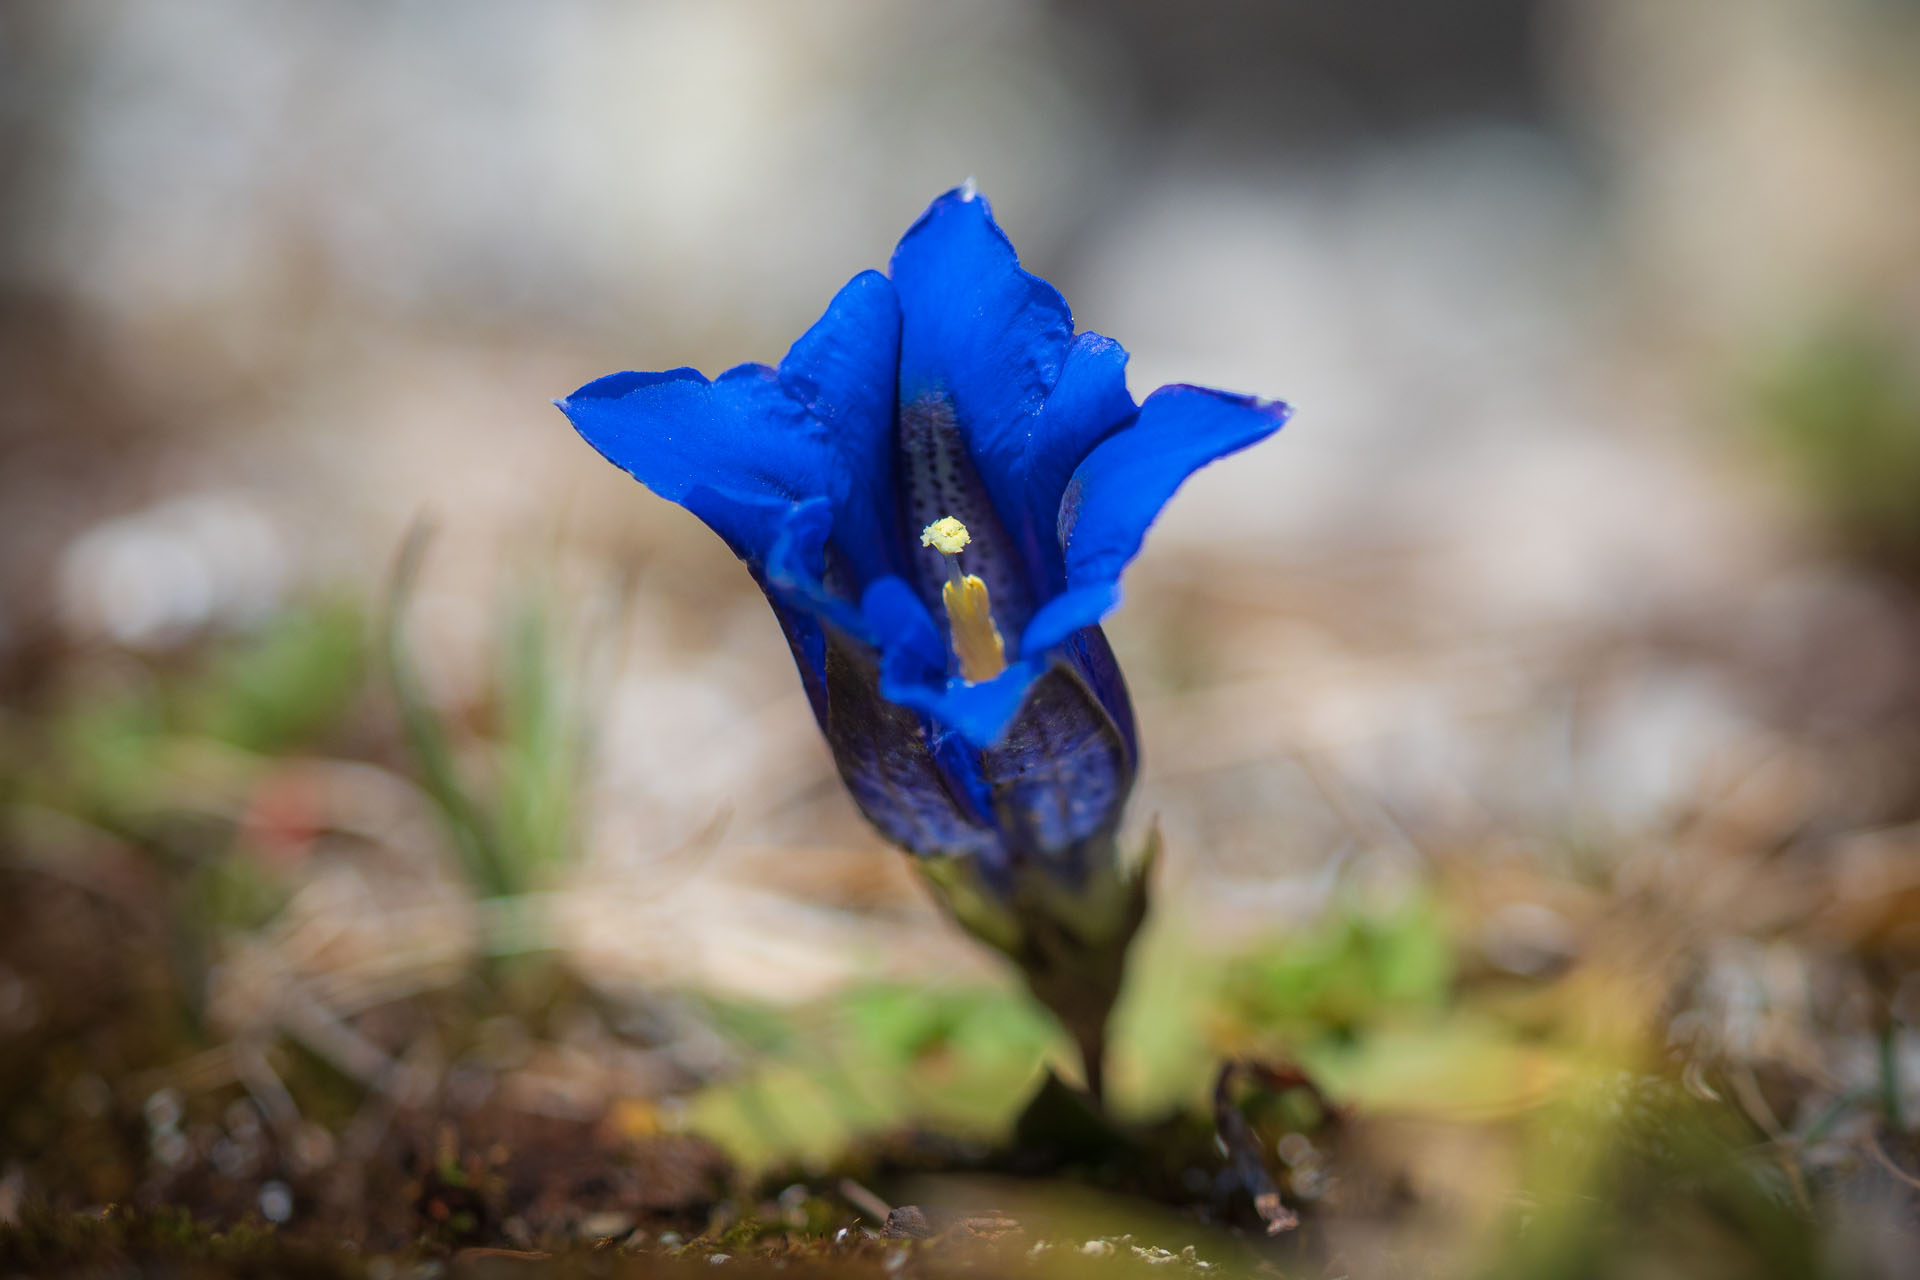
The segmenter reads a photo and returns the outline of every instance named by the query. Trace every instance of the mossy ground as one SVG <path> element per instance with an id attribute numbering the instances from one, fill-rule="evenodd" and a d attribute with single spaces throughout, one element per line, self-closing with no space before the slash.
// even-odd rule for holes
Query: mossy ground
<path id="1" fill-rule="evenodd" d="M 6 853 L 0 883 L 0 1273 L 356 1276 L 710 1274 L 714 1266 L 825 1275 L 1072 1274 L 1136 1270 L 1332 1276 L 1894 1276 L 1919 1237 L 1914 1092 L 1915 890 L 1910 738 L 1877 730 L 1847 748 L 1889 782 L 1879 808 L 1842 819 L 1782 787 L 1739 786 L 1634 847 L 1601 852 L 1572 838 L 1522 854 L 1485 834 L 1332 877 L 1311 917 L 1218 945 L 1166 912 L 1142 934 L 1114 1025 L 1107 1119 L 1048 1076 L 1074 1072 L 1065 1040 L 1012 980 L 870 981 L 786 1004 L 621 986 L 540 927 L 577 824 L 569 775 L 537 764 L 573 736 L 539 630 L 519 614 L 499 702 L 460 721 L 375 680 L 351 609 L 300 612 L 252 641 L 106 678 L 53 679 L 4 726 Z M 370 779 L 443 825 L 439 882 L 393 855 L 360 803 Z M 1221 1061 L 1279 1065 L 1318 1088 L 1243 1086 L 1228 1099 L 1250 1139 L 1223 1155 L 1209 1089 Z M 1299 1224 L 1269 1238 L 1247 1169 L 1270 1179 Z"/>

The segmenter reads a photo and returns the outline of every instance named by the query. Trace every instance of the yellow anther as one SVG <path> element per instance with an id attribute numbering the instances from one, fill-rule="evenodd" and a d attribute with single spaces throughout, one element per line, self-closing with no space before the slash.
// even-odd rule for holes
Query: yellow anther
<path id="1" fill-rule="evenodd" d="M 952 644 L 960 665 L 962 678 L 971 684 L 993 679 L 1006 668 L 1003 640 L 992 617 L 987 587 L 978 576 L 967 574 L 944 584 L 942 595 L 950 622 Z"/>
<path id="2" fill-rule="evenodd" d="M 954 517 L 948 515 L 927 526 L 922 535 L 922 545 L 933 547 L 946 556 L 955 556 L 971 542 L 971 536 L 963 523 Z"/>
<path id="3" fill-rule="evenodd" d="M 923 531 L 922 544 L 939 550 L 947 560 L 948 580 L 943 586 L 942 599 L 949 618 L 952 648 L 959 661 L 961 677 L 971 684 L 990 680 L 1006 669 L 1004 642 L 993 619 L 988 589 L 980 577 L 960 571 L 958 553 L 972 541 L 963 523 L 950 515 L 932 523 Z"/>

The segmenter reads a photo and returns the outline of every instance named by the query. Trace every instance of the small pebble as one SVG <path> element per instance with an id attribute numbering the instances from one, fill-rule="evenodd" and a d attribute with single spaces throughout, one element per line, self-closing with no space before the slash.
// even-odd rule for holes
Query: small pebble
<path id="1" fill-rule="evenodd" d="M 581 1220 L 578 1230 L 580 1237 L 600 1239 L 626 1235 L 632 1229 L 634 1223 L 628 1215 L 614 1211 L 591 1213 Z"/>
<path id="2" fill-rule="evenodd" d="M 1290 1132 L 1281 1137 L 1276 1145 L 1276 1153 L 1284 1163 L 1291 1167 L 1297 1167 L 1318 1160 L 1318 1154 L 1312 1142 L 1302 1134 Z"/>
<path id="3" fill-rule="evenodd" d="M 1111 1255 L 1115 1252 L 1113 1244 L 1105 1240 L 1089 1240 L 1080 1247 L 1080 1254 L 1091 1257 L 1102 1257 Z"/>
<path id="4" fill-rule="evenodd" d="M 261 1185 L 258 1196 L 258 1206 L 263 1217 L 276 1224 L 283 1224 L 291 1218 L 293 1207 L 293 1195 L 287 1183 L 277 1180 L 270 1180 Z"/>
<path id="5" fill-rule="evenodd" d="M 246 1173 L 251 1162 L 248 1152 L 242 1145 L 222 1136 L 214 1142 L 209 1153 L 209 1158 L 215 1169 L 224 1177 L 237 1180 Z"/>
<path id="6" fill-rule="evenodd" d="M 714 1254 L 709 1256 L 708 1261 L 709 1265 L 719 1265 L 725 1263 L 730 1260 L 730 1255 L 724 1254 Z"/>
<path id="7" fill-rule="evenodd" d="M 261 1130 L 260 1115 L 256 1106 L 247 1098 L 239 1098 L 230 1103 L 223 1113 L 224 1122 L 228 1130 L 236 1139 L 247 1140 L 258 1136 Z"/>
<path id="8" fill-rule="evenodd" d="M 149 1096 L 144 1105 L 145 1116 L 151 1129 L 164 1131 L 177 1128 L 182 1118 L 182 1103 L 180 1094 L 172 1088 L 162 1088 Z"/>
<path id="9" fill-rule="evenodd" d="M 336 1149 L 335 1139 L 325 1127 L 308 1121 L 302 1124 L 295 1133 L 290 1153 L 298 1167 L 309 1171 L 318 1170 L 332 1163 Z"/>

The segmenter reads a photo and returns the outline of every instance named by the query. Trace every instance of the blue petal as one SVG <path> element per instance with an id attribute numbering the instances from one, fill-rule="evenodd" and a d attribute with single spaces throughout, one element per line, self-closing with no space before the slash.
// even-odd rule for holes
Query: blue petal
<path id="1" fill-rule="evenodd" d="M 1103 631 L 1096 625 L 1081 628 L 1069 638 L 1063 649 L 1064 655 L 1085 682 L 1090 691 L 1115 724 L 1126 744 L 1129 758 L 1137 763 L 1139 754 L 1135 719 L 1123 674 Z"/>
<path id="2" fill-rule="evenodd" d="M 1020 533 L 1028 556 L 1043 569 L 1044 579 L 1037 585 L 1050 595 L 1065 585 L 1058 533 L 1058 509 L 1072 473 L 1099 443 L 1131 420 L 1137 410 L 1126 384 L 1127 352 L 1119 343 L 1090 331 L 1075 337 L 1060 374 L 1025 445 L 1023 456 L 1009 462 L 1020 481 Z"/>
<path id="3" fill-rule="evenodd" d="M 869 585 L 860 602 L 864 623 L 887 658 L 895 682 L 944 684 L 949 663 L 944 637 L 918 594 L 902 578 L 889 576 Z"/>
<path id="4" fill-rule="evenodd" d="M 1063 586 L 1056 524 L 1060 498 L 1072 472 L 1096 444 L 1130 420 L 1136 410 L 1125 382 L 1126 351 L 1117 343 L 1094 333 L 1073 336 L 1071 312 L 1053 286 L 1021 269 L 1013 247 L 995 223 L 986 200 L 959 190 L 938 198 L 901 241 L 891 265 L 902 313 L 900 396 L 902 405 L 949 403 L 979 477 L 1013 545 L 1033 595 L 1043 599 Z M 1005 554 L 989 537 L 975 556 L 982 561 Z M 1007 619 L 1018 629 L 1026 615 L 1008 600 Z"/>
<path id="5" fill-rule="evenodd" d="M 1067 665 L 1054 665 L 1032 683 L 1020 710 L 999 741 L 981 753 L 980 770 L 1005 840 L 1017 856 L 1035 859 L 1055 880 L 1076 886 L 1085 880 L 1088 850 L 1101 849 L 1116 827 L 1133 779 L 1132 755 L 1120 731 L 1085 684 Z"/>
<path id="6" fill-rule="evenodd" d="M 840 629 L 823 626 L 819 612 L 785 605 L 779 592 L 770 592 L 774 609 L 789 640 L 812 707 L 845 785 L 864 814 L 890 840 L 920 855 L 973 857 L 991 879 L 1005 869 L 1005 846 L 974 783 L 958 775 L 930 738 L 921 715 L 882 696 L 881 664 L 887 661 Z M 868 587 L 869 607 L 884 635 L 894 663 L 921 680 L 931 664 L 944 663 L 943 644 L 911 587 L 895 576 Z"/>
<path id="7" fill-rule="evenodd" d="M 900 391 L 903 402 L 926 392 L 944 391 L 952 397 L 976 443 L 1024 426 L 1022 420 L 1037 412 L 1057 378 L 1072 332 L 1071 314 L 1053 286 L 1021 270 L 1012 245 L 994 222 L 987 201 L 963 188 L 938 197 L 900 241 L 890 265 L 902 312 Z"/>
<path id="8" fill-rule="evenodd" d="M 840 466 L 823 424 L 806 413 L 782 388 L 773 369 L 743 364 L 711 382 L 693 369 L 616 374 L 593 381 L 557 403 L 583 437 L 601 454 L 661 496 L 691 509 L 723 538 L 739 557 L 758 569 L 784 525 L 785 509 L 808 498 L 831 497 Z"/>
<path id="9" fill-rule="evenodd" d="M 923 713 L 934 726 L 936 738 L 955 734 L 974 747 L 985 747 L 999 738 L 1019 709 L 1029 684 L 1044 670 L 1044 664 L 1015 663 L 994 680 L 973 684 L 948 677 L 948 654 L 945 640 L 919 595 L 904 580 L 889 577 L 869 587 L 861 603 L 865 622 L 882 655 L 880 690 L 888 700 Z"/>
<path id="10" fill-rule="evenodd" d="M 1023 657 L 1035 658 L 1064 643 L 1077 632 L 1096 623 L 1119 605 L 1121 593 L 1118 581 L 1107 581 L 1069 590 L 1053 598 L 1036 613 L 1021 637 L 1020 649 Z"/>
<path id="11" fill-rule="evenodd" d="M 852 602 L 829 587 L 829 535 L 837 531 L 837 520 L 831 502 L 824 497 L 786 506 L 780 511 L 758 579 L 776 604 L 803 609 L 855 639 L 870 643 L 871 637 L 860 612 Z M 687 508 L 701 514 L 691 497 Z"/>
<path id="12" fill-rule="evenodd" d="M 845 784 L 863 813 L 888 840 L 922 856 L 966 856 L 989 868 L 1005 861 L 1005 847 L 998 833 L 974 811 L 972 803 L 934 758 L 918 714 L 883 697 L 873 654 L 829 633 L 825 638 L 823 730 Z"/>
<path id="13" fill-rule="evenodd" d="M 1183 481 L 1205 464 L 1254 444 L 1280 429 L 1292 411 L 1283 403 L 1184 385 L 1163 387 L 1147 398 L 1133 424 L 1102 441 L 1075 470 L 1063 495 L 1058 516 L 1067 590 L 1037 612 L 1022 637 L 1022 654 L 1042 653 L 1074 632 L 1097 621 L 1119 603 L 1118 576 L 1139 549 L 1148 528 Z"/>
<path id="14" fill-rule="evenodd" d="M 899 538 L 893 515 L 893 430 L 900 337 L 900 311 L 891 282 L 877 271 L 860 273 L 839 291 L 821 318 L 792 347 L 777 372 L 787 393 L 824 427 L 840 465 L 834 488 L 833 540 L 847 558 L 860 584 L 898 571 Z"/>
<path id="15" fill-rule="evenodd" d="M 903 677 L 891 664 L 883 667 L 882 691 L 888 699 L 922 712 L 933 722 L 938 732 L 957 735 L 974 748 L 985 748 L 1000 740 L 1012 723 L 1034 681 L 1047 669 L 1042 662 L 1016 661 L 992 680 L 971 684 L 958 679 L 943 679 L 936 683 Z"/>
<path id="16" fill-rule="evenodd" d="M 901 405 L 938 402 L 949 405 L 987 492 L 1018 546 L 1025 507 L 1024 463 L 1038 415 L 1060 377 L 1073 334 L 1071 313 L 1053 286 L 1021 269 L 1011 243 L 994 222 L 987 201 L 962 188 L 938 198 L 899 242 L 890 267 L 902 313 L 899 390 Z"/>

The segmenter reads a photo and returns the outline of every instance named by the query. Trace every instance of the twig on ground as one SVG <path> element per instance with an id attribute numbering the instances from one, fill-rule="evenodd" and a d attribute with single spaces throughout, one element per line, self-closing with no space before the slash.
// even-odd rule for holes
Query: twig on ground
<path id="1" fill-rule="evenodd" d="M 885 1225 L 893 1212 L 893 1208 L 871 1190 L 849 1177 L 839 1179 L 838 1190 L 842 1198 L 880 1225 Z"/>
<path id="2" fill-rule="evenodd" d="M 1308 1078 L 1295 1068 L 1279 1069 L 1247 1063 L 1227 1062 L 1221 1068 L 1214 1088 L 1214 1113 L 1217 1136 L 1229 1160 L 1229 1168 L 1234 1179 L 1249 1193 L 1270 1237 L 1297 1228 L 1300 1218 L 1282 1202 L 1280 1190 L 1266 1167 L 1258 1134 L 1232 1101 L 1232 1084 L 1235 1078 L 1244 1074 L 1277 1091 L 1293 1087 L 1306 1087 L 1319 1099 L 1319 1091 Z"/>
<path id="3" fill-rule="evenodd" d="M 1920 1192 L 1920 1178 L 1901 1168 L 1879 1143 L 1878 1138 L 1870 1135 L 1864 1139 L 1864 1144 L 1869 1154 L 1890 1173 L 1910 1188 Z"/>

